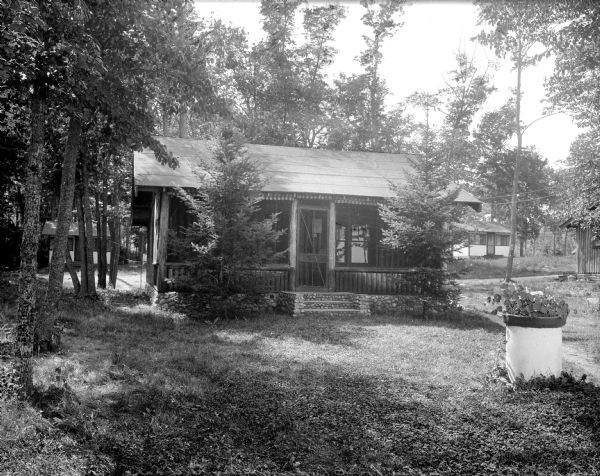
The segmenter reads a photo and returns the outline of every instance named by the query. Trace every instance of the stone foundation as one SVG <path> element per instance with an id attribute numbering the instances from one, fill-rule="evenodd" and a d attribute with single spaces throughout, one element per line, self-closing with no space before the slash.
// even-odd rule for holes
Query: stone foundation
<path id="1" fill-rule="evenodd" d="M 418 296 L 408 295 L 380 295 L 360 294 L 358 297 L 361 308 L 366 308 L 373 314 L 411 314 L 421 316 L 424 314 L 423 302 Z"/>
<path id="2" fill-rule="evenodd" d="M 311 312 L 326 311 L 332 307 L 336 309 L 342 301 L 346 310 L 337 310 L 351 313 L 370 314 L 407 314 L 424 316 L 424 301 L 415 295 L 373 295 L 369 294 L 329 293 L 274 292 L 262 295 L 259 299 L 246 302 L 244 295 L 235 295 L 228 298 L 225 303 L 233 309 L 237 307 L 242 315 L 253 315 L 272 312 L 296 316 Z M 225 301 L 211 295 L 179 292 L 169 292 L 165 293 L 153 293 L 153 303 L 163 309 L 180 313 L 193 318 L 211 318 L 224 305 Z"/>

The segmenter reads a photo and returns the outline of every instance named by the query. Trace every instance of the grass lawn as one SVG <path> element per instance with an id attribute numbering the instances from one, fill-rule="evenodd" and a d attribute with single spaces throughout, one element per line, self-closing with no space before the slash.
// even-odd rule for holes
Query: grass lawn
<path id="1" fill-rule="evenodd" d="M 140 296 L 111 293 L 103 303 L 90 304 L 68 299 L 61 316 L 66 326 L 63 352 L 36 358 L 37 408 L 6 403 L 0 410 L 0 467 L 3 474 L 409 474 L 600 474 L 600 388 L 592 386 L 563 386 L 558 391 L 545 388 L 512 391 L 488 377 L 501 358 L 504 328 L 473 313 L 465 313 L 455 322 L 418 320 L 409 317 L 295 318 L 270 314 L 257 320 L 224 322 L 213 325 L 191 321 L 150 308 Z"/>
<path id="2" fill-rule="evenodd" d="M 541 256 L 515 257 L 513 263 L 513 276 L 517 277 L 565 274 L 571 274 L 576 273 L 577 265 L 575 255 L 561 257 L 559 256 Z M 460 277 L 464 279 L 476 278 L 504 278 L 506 270 L 507 258 L 472 258 L 458 260 L 449 266 L 449 271 L 459 273 Z"/>

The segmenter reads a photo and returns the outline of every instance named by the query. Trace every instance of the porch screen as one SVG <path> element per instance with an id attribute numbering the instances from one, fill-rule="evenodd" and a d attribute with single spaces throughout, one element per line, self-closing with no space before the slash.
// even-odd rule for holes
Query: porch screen
<path id="1" fill-rule="evenodd" d="M 343 265 L 375 265 L 376 244 L 376 240 L 374 236 L 374 216 L 366 210 L 354 209 L 345 209 L 340 207 L 337 215 L 336 224 L 336 263 Z"/>

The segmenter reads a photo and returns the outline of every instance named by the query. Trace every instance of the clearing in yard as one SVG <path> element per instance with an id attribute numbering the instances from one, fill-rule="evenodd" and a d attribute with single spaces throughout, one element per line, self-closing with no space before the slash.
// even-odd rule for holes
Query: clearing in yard
<path id="1" fill-rule="evenodd" d="M 575 254 L 570 256 L 539 256 L 515 257 L 513 264 L 513 277 L 536 276 L 567 274 L 572 274 L 577 272 L 577 263 Z M 483 258 L 477 258 L 459 259 L 449 265 L 449 271 L 458 273 L 462 279 L 504 278 L 507 266 L 507 258 Z"/>
<path id="2" fill-rule="evenodd" d="M 454 321 L 385 316 L 325 318 L 267 315 L 258 319 L 207 324 L 151 308 L 142 294 L 104 293 L 105 302 L 91 305 L 71 298 L 64 303 L 61 318 L 65 323 L 64 348 L 60 353 L 36 358 L 37 407 L 41 412 L 14 403 L 0 409 L 0 464 L 5 474 L 390 474 L 600 474 L 600 389 L 590 384 L 565 383 L 550 391 L 545 384 L 513 391 L 493 377 L 493 369 L 503 359 L 504 327 L 472 312 L 456 316 Z"/>

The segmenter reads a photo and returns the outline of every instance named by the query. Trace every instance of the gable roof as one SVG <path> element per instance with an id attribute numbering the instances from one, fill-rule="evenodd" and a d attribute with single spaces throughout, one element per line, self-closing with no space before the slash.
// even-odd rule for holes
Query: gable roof
<path id="1" fill-rule="evenodd" d="M 390 182 L 399 185 L 406 183 L 413 169 L 410 161 L 418 156 L 407 154 L 400 154 L 348 151 L 340 151 L 254 144 L 246 144 L 248 155 L 259 163 L 265 176 L 264 192 L 340 195 L 363 197 L 384 198 L 392 195 Z M 157 138 L 179 161 L 179 167 L 175 169 L 160 164 L 150 149 L 134 153 L 134 182 L 136 186 L 163 187 L 196 187 L 198 178 L 192 173 L 205 161 L 210 160 L 213 148 L 209 142 L 191 139 L 165 138 Z M 456 202 L 478 205 L 482 202 L 468 192 L 461 189 Z"/>

